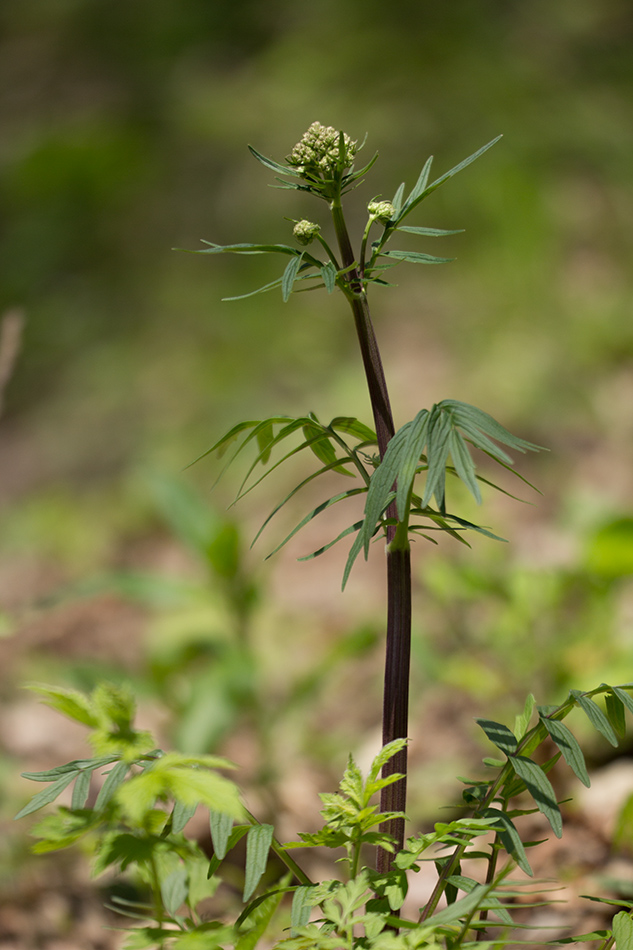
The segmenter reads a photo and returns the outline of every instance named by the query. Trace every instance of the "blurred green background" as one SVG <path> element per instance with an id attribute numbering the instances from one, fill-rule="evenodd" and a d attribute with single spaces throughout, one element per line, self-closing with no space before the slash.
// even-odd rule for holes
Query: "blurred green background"
<path id="1" fill-rule="evenodd" d="M 231 498 L 231 476 L 210 496 L 217 463 L 181 470 L 234 422 L 272 412 L 370 415 L 346 302 L 320 294 L 300 295 L 284 306 L 277 292 L 230 304 L 221 301 L 279 276 L 275 258 L 207 258 L 171 250 L 200 247 L 199 241 L 288 241 L 292 219 L 325 212 L 296 194 L 268 188 L 273 178 L 249 156 L 246 143 L 281 161 L 313 120 L 340 127 L 381 154 L 368 182 L 349 198 L 349 219 L 358 237 L 367 201 L 379 193 L 389 199 L 403 179 L 411 187 L 429 153 L 437 176 L 501 132 L 501 143 L 421 205 L 411 224 L 466 230 L 427 250 L 458 259 L 445 267 L 399 268 L 396 290 L 376 290 L 372 304 L 398 424 L 448 395 L 477 404 L 520 435 L 552 450 L 518 465 L 545 493 L 532 508 L 489 497 L 483 521 L 512 541 L 509 548 L 478 539 L 471 555 L 443 542 L 440 554 L 418 547 L 413 709 L 415 723 L 442 686 L 450 688 L 448 729 L 471 737 L 470 707 L 518 711 L 528 687 L 545 703 L 569 687 L 633 679 L 633 268 L 633 9 L 627 0 L 456 0 L 438 5 L 419 0 L 326 0 L 311 4 L 275 0 L 23 0 L 0 7 L 0 313 L 23 312 L 25 332 L 0 419 L 0 594 L 2 598 L 6 771 L 43 751 L 15 738 L 31 701 L 16 697 L 20 679 L 55 679 L 89 687 L 100 674 L 131 676 L 146 699 L 171 710 L 167 731 L 182 744 L 216 746 L 237 730 L 245 708 L 256 723 L 272 709 L 282 710 L 257 748 L 286 747 L 273 771 L 309 747 L 328 774 L 379 720 L 382 605 L 380 566 L 358 567 L 348 595 L 338 591 L 344 551 L 298 567 L 292 559 L 334 535 L 316 533 L 264 568 L 260 560 L 282 535 L 248 554 L 249 538 L 293 473 L 238 508 L 239 530 L 222 511 Z M 245 767 L 259 756 L 248 729 L 232 751 Z M 355 685 L 370 698 L 346 713 L 343 699 Z M 28 792 L 10 782 L 9 805 Z"/>

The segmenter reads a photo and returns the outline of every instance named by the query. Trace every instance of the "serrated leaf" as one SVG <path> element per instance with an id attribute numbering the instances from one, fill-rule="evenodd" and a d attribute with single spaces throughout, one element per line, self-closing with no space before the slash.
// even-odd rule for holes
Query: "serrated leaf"
<path id="1" fill-rule="evenodd" d="M 282 276 L 282 298 L 284 302 L 288 301 L 302 261 L 303 253 L 301 252 L 295 257 L 291 258 L 286 267 Z"/>
<path id="2" fill-rule="evenodd" d="M 249 900 L 256 888 L 266 868 L 274 830 L 272 825 L 260 824 L 250 828 L 247 835 L 246 850 L 245 880 L 243 898 L 244 902 Z"/>
<path id="3" fill-rule="evenodd" d="M 493 744 L 508 756 L 512 755 L 516 752 L 517 746 L 517 742 L 516 738 L 510 729 L 503 724 L 490 720 L 477 717 L 476 721 Z"/>
<path id="4" fill-rule="evenodd" d="M 598 705 L 589 697 L 580 691 L 572 689 L 570 694 L 576 701 L 596 730 L 602 734 L 613 747 L 618 747 L 618 740 L 607 718 Z"/>
<path id="5" fill-rule="evenodd" d="M 517 775 L 524 783 L 542 814 L 547 818 L 556 836 L 560 838 L 562 834 L 562 819 L 553 788 L 542 769 L 538 764 L 523 756 L 517 755 L 510 757 L 508 761 Z"/>
<path id="6" fill-rule="evenodd" d="M 579 779 L 586 787 L 590 787 L 590 781 L 581 747 L 570 729 L 563 723 L 558 720 L 549 719 L 543 709 L 539 707 L 539 715 L 542 723 L 560 751 L 565 761 Z"/>
<path id="7" fill-rule="evenodd" d="M 64 775 L 47 788 L 36 794 L 25 807 L 19 811 L 14 820 L 18 820 L 36 811 L 55 800 L 70 784 L 77 776 L 79 773 L 75 771 Z"/>
<path id="8" fill-rule="evenodd" d="M 169 873 L 161 884 L 161 895 L 164 906 L 170 916 L 175 916 L 182 905 L 186 900 L 188 894 L 187 879 L 187 873 L 184 867 L 180 867 Z"/>
<path id="9" fill-rule="evenodd" d="M 233 826 L 233 817 L 225 813 L 210 810 L 209 814 L 210 822 L 210 830 L 214 853 L 222 861 L 226 855 L 228 842 Z"/>

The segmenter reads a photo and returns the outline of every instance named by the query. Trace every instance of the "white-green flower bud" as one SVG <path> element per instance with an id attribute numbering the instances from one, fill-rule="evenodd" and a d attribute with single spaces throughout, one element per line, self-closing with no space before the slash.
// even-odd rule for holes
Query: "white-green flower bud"
<path id="1" fill-rule="evenodd" d="M 372 219 L 386 225 L 394 218 L 396 212 L 392 203 L 388 201 L 371 201 L 368 206 L 368 213 Z"/>
<path id="2" fill-rule="evenodd" d="M 329 173 L 339 164 L 340 132 L 333 127 L 326 127 L 315 121 L 305 133 L 287 158 L 288 164 L 295 166 L 301 174 L 318 171 Z M 357 142 L 352 140 L 348 135 L 344 134 L 342 163 L 344 168 L 350 167 L 357 149 Z"/>
<path id="3" fill-rule="evenodd" d="M 296 223 L 293 229 L 293 235 L 299 244 L 306 246 L 313 242 L 315 237 L 320 231 L 320 225 L 305 219 L 302 219 Z"/>

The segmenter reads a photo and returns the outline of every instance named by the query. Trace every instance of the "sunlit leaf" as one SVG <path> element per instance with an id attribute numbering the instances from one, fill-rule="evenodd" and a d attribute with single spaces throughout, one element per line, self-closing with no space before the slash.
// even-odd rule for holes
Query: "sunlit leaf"
<path id="1" fill-rule="evenodd" d="M 512 755 L 516 752 L 517 746 L 517 739 L 509 728 L 503 724 L 487 719 L 477 718 L 476 721 L 491 742 L 498 748 L 507 755 Z"/>
<path id="2" fill-rule="evenodd" d="M 589 697 L 580 691 L 572 689 L 570 694 L 585 713 L 587 717 L 596 730 L 602 734 L 613 747 L 618 747 L 618 739 L 607 718 L 598 705 Z"/>
<path id="3" fill-rule="evenodd" d="M 590 787 L 590 781 L 581 747 L 570 729 L 563 723 L 558 720 L 548 718 L 544 710 L 539 707 L 539 713 L 540 719 L 552 739 L 562 754 L 565 761 L 579 779 L 586 787 Z"/>
<path id="4" fill-rule="evenodd" d="M 517 775 L 524 783 L 542 814 L 547 818 L 556 836 L 560 838 L 562 834 L 562 819 L 554 791 L 542 768 L 538 764 L 523 756 L 517 755 L 510 757 L 508 761 Z"/>

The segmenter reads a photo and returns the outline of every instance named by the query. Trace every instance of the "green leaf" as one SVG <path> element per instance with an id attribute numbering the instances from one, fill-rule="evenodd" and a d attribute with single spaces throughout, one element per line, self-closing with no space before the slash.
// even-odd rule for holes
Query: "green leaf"
<path id="1" fill-rule="evenodd" d="M 164 906 L 170 916 L 175 916 L 182 905 L 186 900 L 188 894 L 187 877 L 187 873 L 184 867 L 180 867 L 169 873 L 161 884 L 161 895 Z"/>
<path id="2" fill-rule="evenodd" d="M 622 687 L 615 686 L 611 688 L 615 696 L 617 696 L 623 704 L 629 711 L 629 712 L 633 713 L 633 697 Z"/>
<path id="3" fill-rule="evenodd" d="M 617 736 L 623 738 L 626 734 L 625 707 L 619 697 L 612 691 L 605 694 L 605 702 L 607 718 Z"/>
<path id="4" fill-rule="evenodd" d="M 308 561 L 320 556 L 345 537 L 361 528 L 363 522 L 360 521 L 353 524 L 339 533 L 336 538 L 307 555 L 298 558 L 299 561 Z"/>
<path id="5" fill-rule="evenodd" d="M 495 808 L 487 808 L 482 811 L 482 816 L 488 819 L 494 819 L 494 827 L 505 850 L 516 862 L 519 868 L 528 876 L 533 876 L 533 872 L 530 866 L 521 837 L 509 816 L 505 813 Z"/>
<path id="6" fill-rule="evenodd" d="M 415 205 L 421 197 L 427 186 L 430 171 L 434 156 L 430 156 L 425 163 L 421 171 L 416 184 L 409 195 L 402 210 L 400 217 L 404 217 Z"/>
<path id="7" fill-rule="evenodd" d="M 320 269 L 321 274 L 327 293 L 330 294 L 334 291 L 336 284 L 337 270 L 332 261 L 327 261 Z"/>
<path id="8" fill-rule="evenodd" d="M 565 724 L 557 720 L 548 718 L 544 709 L 539 706 L 538 710 L 541 721 L 550 736 L 560 750 L 565 761 L 579 779 L 586 787 L 590 787 L 590 781 L 581 747 L 571 731 Z"/>
<path id="9" fill-rule="evenodd" d="M 43 684 L 29 684 L 27 688 L 45 698 L 46 704 L 69 718 L 79 722 L 91 728 L 96 728 L 99 724 L 91 700 L 79 691 L 48 686 Z"/>
<path id="10" fill-rule="evenodd" d="M 303 255 L 303 251 L 290 260 L 287 265 L 282 276 L 282 298 L 284 302 L 288 301 L 302 261 Z"/>
<path id="11" fill-rule="evenodd" d="M 34 796 L 26 806 L 19 811 L 14 820 L 18 820 L 36 811 L 55 800 L 76 777 L 80 774 L 77 770 L 64 775 L 47 788 Z"/>
<path id="12" fill-rule="evenodd" d="M 466 444 L 461 434 L 458 430 L 453 428 L 450 433 L 449 440 L 449 449 L 457 475 L 470 491 L 478 504 L 481 504 L 481 496 L 475 472 L 475 466 L 469 452 Z"/>
<path id="13" fill-rule="evenodd" d="M 239 918 L 239 924 L 243 927 L 243 920 L 248 925 L 248 929 L 240 935 L 235 944 L 235 950 L 253 950 L 266 931 L 284 895 L 287 891 L 287 887 L 281 887 L 257 899 Z"/>
<path id="14" fill-rule="evenodd" d="M 450 438 L 452 422 L 451 414 L 442 411 L 442 404 L 432 407 L 429 419 L 427 446 L 428 466 L 424 494 L 422 500 L 422 507 L 427 506 L 434 495 L 441 510 L 444 506 L 445 488 L 446 464 L 450 448 Z"/>
<path id="15" fill-rule="evenodd" d="M 439 186 L 472 163 L 490 148 L 499 141 L 502 136 L 501 134 L 495 138 L 468 157 L 439 178 L 435 180 L 432 184 L 425 188 L 415 203 L 417 203 L 435 190 Z"/>
<path id="16" fill-rule="evenodd" d="M 72 793 L 71 810 L 79 810 L 85 807 L 90 792 L 91 778 L 91 771 L 85 770 L 78 773 Z"/>
<path id="17" fill-rule="evenodd" d="M 310 423 L 303 426 L 303 431 L 307 441 L 311 450 L 319 460 L 325 463 L 328 467 L 332 466 L 334 471 L 349 477 L 354 477 L 354 473 L 349 471 L 342 462 L 349 459 L 339 460 L 337 458 L 336 451 L 329 440 L 331 436 L 323 426 Z"/>
<path id="18" fill-rule="evenodd" d="M 186 805 L 179 801 L 176 801 L 172 810 L 172 830 L 174 834 L 178 834 L 182 832 L 189 821 L 194 815 L 197 808 L 196 804 Z"/>
<path id="19" fill-rule="evenodd" d="M 365 492 L 366 488 L 355 488 L 339 494 L 331 498 L 317 506 L 302 519 L 274 550 L 267 555 L 266 560 L 274 555 L 278 551 L 308 523 L 323 511 L 342 500 Z M 298 559 L 305 560 L 311 559 L 326 550 L 352 531 L 358 528 L 363 522 L 359 522 L 344 531 L 334 540 L 314 554 Z M 270 519 L 288 499 L 286 498 L 269 517 L 261 529 L 263 529 Z M 330 469 L 328 465 L 325 469 L 321 469 L 321 473 Z"/>
<path id="20" fill-rule="evenodd" d="M 405 183 L 403 181 L 398 188 L 391 202 L 396 212 L 396 216 L 400 212 L 402 205 L 402 201 L 405 187 Z"/>
<path id="21" fill-rule="evenodd" d="M 329 428 L 342 432 L 359 440 L 360 442 L 370 444 L 377 444 L 376 433 L 372 429 L 360 422 L 354 417 L 336 417 L 330 423 Z"/>
<path id="22" fill-rule="evenodd" d="M 407 507 L 410 502 L 410 495 L 422 452 L 427 441 L 431 416 L 424 408 L 416 416 L 407 432 L 402 451 L 399 467 L 396 474 L 397 482 L 396 502 L 399 520 L 403 521 L 407 514 Z"/>
<path id="23" fill-rule="evenodd" d="M 284 175 L 296 177 L 300 177 L 299 172 L 294 167 L 282 165 L 258 152 L 255 148 L 248 144 L 248 148 L 251 153 L 261 164 L 270 169 L 281 173 Z"/>
<path id="24" fill-rule="evenodd" d="M 282 277 L 275 280 L 252 291 L 242 294 L 230 297 L 222 298 L 222 302 L 232 302 L 245 299 L 263 293 L 267 292 L 281 286 L 282 282 Z"/>
<path id="25" fill-rule="evenodd" d="M 386 257 L 405 262 L 428 264 L 439 264 L 452 262 L 455 258 L 442 258 L 430 255 L 422 252 L 394 250 L 380 251 L 380 256 Z"/>
<path id="26" fill-rule="evenodd" d="M 540 766 L 524 756 L 514 755 L 508 760 L 516 774 L 522 779 L 533 798 L 539 810 L 548 820 L 556 836 L 560 838 L 562 834 L 562 819 L 553 788 Z"/>
<path id="27" fill-rule="evenodd" d="M 427 236 L 432 237 L 453 235 L 459 233 L 464 233 L 464 229 L 448 230 L 422 227 L 406 226 L 398 226 L 397 230 L 422 236 Z"/>
<path id="28" fill-rule="evenodd" d="M 244 902 L 249 900 L 256 888 L 266 868 L 274 830 L 272 825 L 260 824 L 250 828 L 247 835 L 246 850 L 245 880 L 243 898 Z"/>
<path id="29" fill-rule="evenodd" d="M 580 691 L 572 689 L 570 694 L 585 713 L 587 717 L 596 730 L 602 734 L 613 747 L 618 747 L 618 740 L 607 718 L 598 705 L 589 697 Z"/>
<path id="30" fill-rule="evenodd" d="M 529 725 L 536 703 L 534 696 L 531 693 L 527 696 L 523 712 L 515 718 L 514 734 L 519 741 L 523 739 L 529 729 Z"/>
<path id="31" fill-rule="evenodd" d="M 221 861 L 226 856 L 229 837 L 233 827 L 233 817 L 226 813 L 210 810 L 209 814 L 210 820 L 210 829 L 214 853 Z"/>
<path id="32" fill-rule="evenodd" d="M 246 824 L 234 826 L 226 844 L 225 855 L 233 849 L 237 844 L 249 831 L 251 826 Z M 208 875 L 210 879 L 217 871 L 223 859 L 218 856 L 218 854 L 214 854 L 209 864 Z"/>
<path id="33" fill-rule="evenodd" d="M 265 244 L 243 243 L 228 245 L 219 245 L 202 239 L 202 243 L 209 246 L 206 248 L 197 250 L 193 253 L 207 254 L 226 253 L 235 253 L 249 255 L 271 253 L 279 253 L 293 257 L 303 254 L 298 248 L 280 244 Z"/>
<path id="34" fill-rule="evenodd" d="M 70 772 L 75 773 L 86 769 L 90 770 L 94 770 L 118 760 L 116 756 L 105 756 L 97 758 L 80 760 L 74 760 L 61 766 L 56 767 L 50 770 L 39 772 L 25 772 L 21 773 L 22 777 L 37 782 L 49 782 L 54 781 Z"/>
<path id="35" fill-rule="evenodd" d="M 508 756 L 512 755 L 516 752 L 517 746 L 517 739 L 508 727 L 495 721 L 479 718 L 475 720 L 493 744 Z"/>
<path id="36" fill-rule="evenodd" d="M 114 767 L 108 774 L 100 790 L 95 803 L 95 811 L 100 811 L 104 809 L 113 796 L 116 791 L 125 779 L 130 767 L 129 763 L 122 761 L 118 761 Z"/>
<path id="37" fill-rule="evenodd" d="M 629 913 L 623 911 L 615 915 L 612 924 L 617 950 L 633 950 L 633 921 Z"/>
<path id="38" fill-rule="evenodd" d="M 313 904 L 311 899 L 316 887 L 302 885 L 297 887 L 293 895 L 291 911 L 291 936 L 297 936 L 296 932 L 298 928 L 303 927 L 308 924 Z"/>

